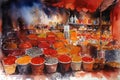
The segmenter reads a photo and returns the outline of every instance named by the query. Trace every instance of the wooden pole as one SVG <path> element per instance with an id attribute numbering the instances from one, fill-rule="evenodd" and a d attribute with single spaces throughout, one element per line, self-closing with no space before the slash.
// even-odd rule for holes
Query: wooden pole
<path id="1" fill-rule="evenodd" d="M 100 50 L 102 50 L 102 36 L 103 32 L 102 27 L 102 12 L 100 12 L 99 24 L 100 28 Z"/>

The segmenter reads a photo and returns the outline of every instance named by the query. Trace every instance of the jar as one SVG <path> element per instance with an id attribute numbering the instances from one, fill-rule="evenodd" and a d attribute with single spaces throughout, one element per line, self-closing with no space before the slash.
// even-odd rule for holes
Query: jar
<path id="1" fill-rule="evenodd" d="M 16 66 L 15 61 L 17 58 L 14 56 L 9 56 L 5 58 L 4 58 L 2 62 L 3 62 L 3 66 L 6 74 L 14 74 L 16 70 Z"/>
<path id="2" fill-rule="evenodd" d="M 53 73 L 57 71 L 58 61 L 58 59 L 57 58 L 49 57 L 51 58 L 47 58 L 45 63 L 46 71 L 49 73 Z"/>
<path id="3" fill-rule="evenodd" d="M 61 73 L 64 73 L 70 71 L 71 59 L 68 55 L 60 55 L 58 58 L 60 65 L 60 69 Z"/>
<path id="4" fill-rule="evenodd" d="M 28 41 L 24 41 L 26 42 L 23 42 L 19 44 L 19 48 L 21 49 L 24 54 L 26 50 L 32 48 L 32 44 Z"/>
<path id="5" fill-rule="evenodd" d="M 30 66 L 30 62 L 31 58 L 30 56 L 21 56 L 23 57 L 19 57 L 15 62 L 17 65 L 18 69 L 18 73 L 22 75 L 30 74 L 31 73 L 30 69 L 31 70 Z"/>
<path id="6" fill-rule="evenodd" d="M 83 66 L 83 70 L 88 71 L 92 71 L 93 69 L 94 59 L 89 56 L 85 56 L 83 57 L 82 58 Z"/>
<path id="7" fill-rule="evenodd" d="M 45 61 L 44 58 L 40 57 L 35 57 L 31 59 L 31 64 L 32 74 L 35 75 L 40 75 L 44 73 L 44 65 Z"/>
<path id="8" fill-rule="evenodd" d="M 81 70 L 81 65 L 82 61 L 80 56 L 75 56 L 73 57 L 72 58 L 71 67 L 73 71 L 76 71 Z"/>

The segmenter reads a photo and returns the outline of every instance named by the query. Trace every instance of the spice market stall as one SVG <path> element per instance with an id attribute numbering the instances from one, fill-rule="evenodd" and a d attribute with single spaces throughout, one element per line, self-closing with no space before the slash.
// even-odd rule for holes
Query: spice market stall
<path id="1" fill-rule="evenodd" d="M 2 20 L 1 18 L 2 23 L 1 50 L 1 54 L 4 56 L 0 58 L 1 62 L 0 65 L 0 80 L 58 80 L 113 80 L 120 80 L 120 57 L 119 28 L 119 10 L 120 0 L 86 0 L 88 1 L 82 0 L 31 0 L 27 1 L 24 0 L 2 1 Z"/>

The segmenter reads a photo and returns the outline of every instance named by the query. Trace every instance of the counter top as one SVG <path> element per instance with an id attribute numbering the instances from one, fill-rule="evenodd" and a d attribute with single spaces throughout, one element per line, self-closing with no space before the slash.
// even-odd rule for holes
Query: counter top
<path id="1" fill-rule="evenodd" d="M 0 76 L 0 80 L 120 80 L 120 69 L 116 69 L 112 70 L 105 70 L 107 71 L 103 70 L 94 72 L 90 72 L 80 71 L 69 72 L 63 75 L 60 75 L 62 74 L 58 72 L 51 74 L 36 75 L 9 75 L 1 74 Z"/>

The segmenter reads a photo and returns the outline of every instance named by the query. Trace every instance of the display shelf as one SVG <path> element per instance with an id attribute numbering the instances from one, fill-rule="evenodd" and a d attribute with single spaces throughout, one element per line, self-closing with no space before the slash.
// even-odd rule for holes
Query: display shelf
<path id="1" fill-rule="evenodd" d="M 73 23 L 68 23 L 69 25 L 80 26 L 101 26 L 98 24 L 85 24 Z M 102 26 L 112 26 L 109 24 L 102 24 Z"/>

